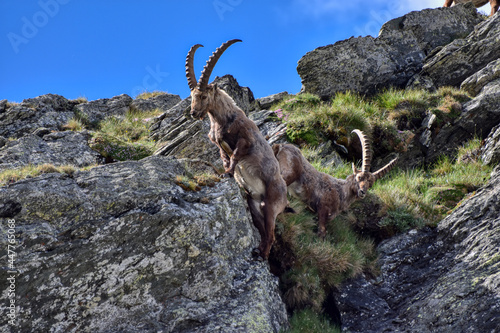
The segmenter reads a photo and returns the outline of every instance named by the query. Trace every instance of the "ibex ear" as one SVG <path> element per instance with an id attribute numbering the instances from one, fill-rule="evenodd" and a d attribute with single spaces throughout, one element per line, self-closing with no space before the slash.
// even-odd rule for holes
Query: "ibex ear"
<path id="1" fill-rule="evenodd" d="M 354 163 L 352 163 L 352 168 L 354 176 L 355 175 L 358 173 L 359 173 L 359 171 L 356 167 Z"/>

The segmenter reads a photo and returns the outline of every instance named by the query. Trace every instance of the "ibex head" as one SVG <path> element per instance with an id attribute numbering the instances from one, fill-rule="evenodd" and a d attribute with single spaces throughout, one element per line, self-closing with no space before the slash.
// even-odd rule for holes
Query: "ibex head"
<path id="1" fill-rule="evenodd" d="M 192 100 L 191 105 L 191 115 L 193 118 L 202 119 L 210 109 L 210 106 L 213 105 L 214 92 L 216 91 L 216 87 L 208 84 L 211 73 L 220 57 L 228 47 L 237 42 L 242 42 L 238 39 L 233 39 L 224 43 L 211 55 L 202 72 L 199 80 L 197 83 L 193 64 L 195 51 L 203 45 L 197 44 L 191 47 L 186 58 L 186 75 L 189 87 L 190 87 Z"/>
<path id="2" fill-rule="evenodd" d="M 366 135 L 361 131 L 356 129 L 352 131 L 357 134 L 360 140 L 362 147 L 362 165 L 361 170 L 358 170 L 354 164 L 352 164 L 353 171 L 353 175 L 355 182 L 356 187 L 357 195 L 361 199 L 365 197 L 367 193 L 369 188 L 371 188 L 376 180 L 382 177 L 392 169 L 396 163 L 397 158 L 393 159 L 386 165 L 384 167 L 373 173 L 370 172 L 371 154 L 369 141 Z"/>

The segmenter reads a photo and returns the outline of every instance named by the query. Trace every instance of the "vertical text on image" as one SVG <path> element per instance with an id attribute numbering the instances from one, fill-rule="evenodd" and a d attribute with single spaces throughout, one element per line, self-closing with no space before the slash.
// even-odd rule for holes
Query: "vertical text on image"
<path id="1" fill-rule="evenodd" d="M 16 315 L 17 315 L 16 308 L 16 282 L 17 272 L 15 267 L 16 255 L 17 255 L 16 250 L 17 241 L 16 240 L 16 221 L 13 219 L 8 219 L 7 222 L 7 265 L 8 269 L 7 274 L 7 311 L 8 323 L 11 325 L 15 325 Z"/>

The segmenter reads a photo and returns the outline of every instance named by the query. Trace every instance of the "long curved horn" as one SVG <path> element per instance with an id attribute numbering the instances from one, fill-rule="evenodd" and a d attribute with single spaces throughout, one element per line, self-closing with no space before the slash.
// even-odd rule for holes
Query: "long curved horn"
<path id="1" fill-rule="evenodd" d="M 197 45 L 192 46 L 187 55 L 185 64 L 187 81 L 191 91 L 197 87 L 197 82 L 194 70 L 194 55 L 196 51 L 199 47 L 203 47 L 203 45 L 199 44 L 195 44 Z"/>
<path id="2" fill-rule="evenodd" d="M 375 177 L 375 180 L 379 179 L 389 172 L 395 165 L 398 158 L 394 158 L 396 159 L 391 160 L 388 164 L 374 173 L 373 172 L 373 176 Z"/>
<path id="3" fill-rule="evenodd" d="M 351 131 L 357 134 L 360 140 L 362 147 L 362 166 L 361 171 L 364 172 L 370 172 L 371 154 L 370 145 L 368 137 L 361 131 L 357 129 Z"/>
<path id="4" fill-rule="evenodd" d="M 237 42 L 241 42 L 241 39 L 234 39 L 228 41 L 224 43 L 211 55 L 204 68 L 198 83 L 198 88 L 202 91 L 206 90 L 209 80 L 211 73 L 220 57 L 225 51 L 228 48 L 233 44 Z"/>

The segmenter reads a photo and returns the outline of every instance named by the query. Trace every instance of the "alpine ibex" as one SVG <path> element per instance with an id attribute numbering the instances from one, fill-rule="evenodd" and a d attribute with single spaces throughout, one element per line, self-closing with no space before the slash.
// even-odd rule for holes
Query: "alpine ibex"
<path id="1" fill-rule="evenodd" d="M 500 0 L 445 0 L 444 7 L 448 7 L 452 6 L 453 3 L 457 4 L 469 2 L 473 2 L 476 8 L 480 7 L 488 3 L 488 1 L 490 2 L 491 10 L 490 16 L 492 16 L 498 11 L 500 3 Z"/>
<path id="2" fill-rule="evenodd" d="M 298 148 L 289 144 L 283 144 L 273 145 L 273 152 L 278 160 L 282 176 L 288 188 L 288 192 L 308 205 L 313 211 L 317 212 L 319 221 L 318 234 L 323 239 L 326 234 L 326 223 L 334 218 L 341 212 L 345 210 L 356 200 L 364 198 L 369 188 L 373 186 L 374 182 L 392 169 L 396 162 L 397 158 L 392 160 L 385 166 L 374 173 L 370 173 L 371 154 L 368 139 L 360 130 L 353 130 L 359 136 L 362 146 L 362 156 L 363 160 L 361 171 L 352 164 L 353 173 L 344 180 L 335 178 L 327 174 L 317 171 L 303 156 Z"/>
<path id="3" fill-rule="evenodd" d="M 228 94 L 214 84 L 208 84 L 211 73 L 219 58 L 228 47 L 242 40 L 234 39 L 225 43 L 212 54 L 203 70 L 197 84 L 193 66 L 194 52 L 203 45 L 196 44 L 189 51 L 186 61 L 186 74 L 192 97 L 191 110 L 191 116 L 196 119 L 201 119 L 208 114 L 211 124 L 209 135 L 210 140 L 218 146 L 226 173 L 234 176 L 239 185 L 244 188 L 247 194 L 247 201 L 254 224 L 260 233 L 261 239 L 259 247 L 251 252 L 256 259 L 267 259 L 274 240 L 275 219 L 277 215 L 283 211 L 287 204 L 287 191 L 285 182 L 281 177 L 278 163 L 271 148 L 253 121 L 251 121 Z"/>

